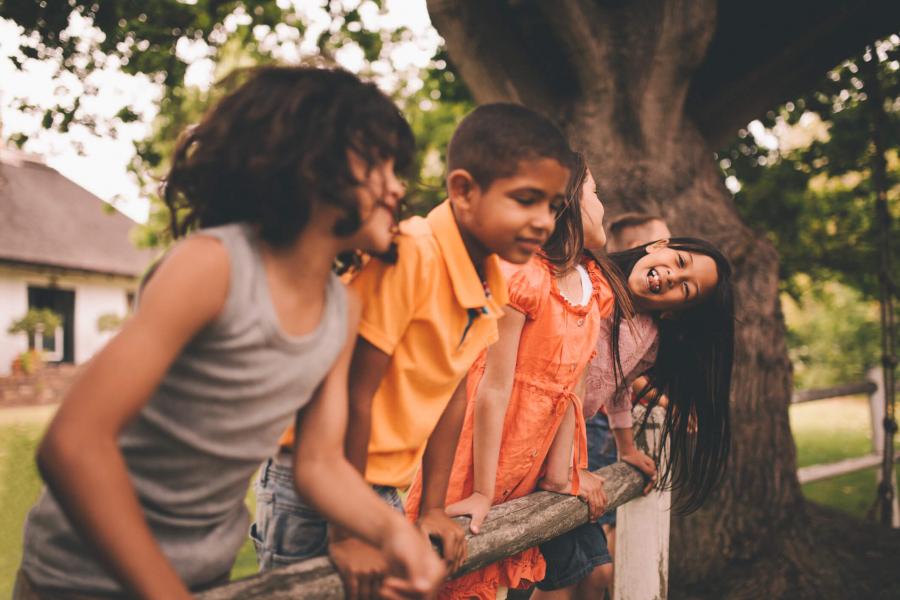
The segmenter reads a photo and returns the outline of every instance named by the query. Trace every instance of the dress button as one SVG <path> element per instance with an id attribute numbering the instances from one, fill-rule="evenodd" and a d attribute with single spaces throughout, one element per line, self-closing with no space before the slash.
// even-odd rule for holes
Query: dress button
<path id="1" fill-rule="evenodd" d="M 538 453 L 537 449 L 533 449 L 531 452 L 531 456 L 534 457 L 536 457 Z"/>
<path id="2" fill-rule="evenodd" d="M 577 324 L 579 327 L 583 326 L 585 321 L 584 318 L 580 318 L 577 320 Z"/>

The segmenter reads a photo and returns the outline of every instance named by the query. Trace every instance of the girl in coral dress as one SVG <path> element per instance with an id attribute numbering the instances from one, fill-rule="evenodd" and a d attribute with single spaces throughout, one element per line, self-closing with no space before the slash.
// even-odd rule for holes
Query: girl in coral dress
<path id="1" fill-rule="evenodd" d="M 584 258 L 583 247 L 601 247 L 606 239 L 602 226 L 603 210 L 592 178 L 580 158 L 569 186 L 568 203 L 561 212 L 554 232 L 543 246 L 543 252 L 521 268 L 508 272 L 510 303 L 499 327 L 500 339 L 479 358 L 470 370 L 467 384 L 468 406 L 447 492 L 448 515 L 472 515 L 471 528 L 475 534 L 491 506 L 535 492 L 545 470 L 545 460 L 566 414 L 580 425 L 566 442 L 575 446 L 572 461 L 572 491 L 587 499 L 593 516 L 602 514 L 606 501 L 600 477 L 586 471 L 586 445 L 581 400 L 574 392 L 597 345 L 602 320 L 612 314 L 614 295 L 598 263 Z M 544 578 L 545 566 L 540 550 L 536 547 L 448 582 L 441 590 L 441 598 L 495 598 L 498 588 L 524 588 Z M 406 508 L 408 514 L 418 514 L 422 483 L 417 480 L 411 489 Z"/>

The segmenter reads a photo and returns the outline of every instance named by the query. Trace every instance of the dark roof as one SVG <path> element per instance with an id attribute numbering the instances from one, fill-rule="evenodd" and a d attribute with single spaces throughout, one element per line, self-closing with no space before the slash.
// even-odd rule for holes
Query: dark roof
<path id="1" fill-rule="evenodd" d="M 154 257 L 151 251 L 137 249 L 130 241 L 129 234 L 135 223 L 97 197 L 32 156 L 14 150 L 0 149 L 0 261 L 57 267 L 97 273 L 131 276 L 140 276 Z"/>

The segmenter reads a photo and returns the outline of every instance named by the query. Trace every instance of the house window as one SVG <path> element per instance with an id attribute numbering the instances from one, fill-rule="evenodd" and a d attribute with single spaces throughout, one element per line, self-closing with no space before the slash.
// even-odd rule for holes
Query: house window
<path id="1" fill-rule="evenodd" d="M 58 362 L 63 361 L 64 355 L 64 328 L 61 325 L 52 332 L 38 332 L 35 336 L 35 349 L 43 351 L 44 360 Z"/>
<path id="2" fill-rule="evenodd" d="M 28 302 L 29 308 L 49 308 L 62 317 L 62 326 L 53 332 L 43 332 L 40 341 L 40 348 L 46 352 L 48 360 L 70 363 L 74 363 L 74 320 L 75 294 L 74 290 L 65 290 L 56 288 L 28 286 Z"/>

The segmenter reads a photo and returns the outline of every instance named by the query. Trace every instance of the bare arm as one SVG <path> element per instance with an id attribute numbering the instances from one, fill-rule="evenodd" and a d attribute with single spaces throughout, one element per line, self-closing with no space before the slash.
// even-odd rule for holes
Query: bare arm
<path id="1" fill-rule="evenodd" d="M 575 427 L 575 413 L 574 408 L 570 402 L 552 443 L 547 457 L 545 474 L 539 483 L 541 489 L 563 493 L 572 493 L 572 458 Z"/>
<path id="2" fill-rule="evenodd" d="M 503 426 L 513 384 L 519 344 L 526 318 L 524 314 L 512 308 L 507 308 L 504 317 L 498 322 L 499 340 L 487 350 L 485 371 L 476 391 L 474 413 L 473 438 L 474 487 L 471 495 L 447 507 L 447 514 L 451 516 L 471 515 L 470 530 L 477 534 L 484 519 L 493 502 Z"/>
<path id="3" fill-rule="evenodd" d="M 498 341 L 488 349 L 484 374 L 476 393 L 473 429 L 474 457 L 474 490 L 492 500 L 494 494 L 503 426 L 508 405 L 513 386 L 519 344 L 526 319 L 524 314 L 514 309 L 507 308 L 505 315 L 498 323 L 499 335 Z"/>
<path id="4" fill-rule="evenodd" d="M 38 465 L 50 489 L 73 524 L 130 594 L 142 598 L 178 599 L 191 596 L 161 550 L 147 525 L 117 442 L 120 431 L 146 403 L 176 356 L 195 333 L 215 318 L 224 305 L 229 283 L 229 264 L 226 250 L 214 239 L 199 237 L 186 241 L 173 251 L 147 284 L 136 313 L 110 343 L 91 361 L 65 398 L 38 450 Z"/>
<path id="5" fill-rule="evenodd" d="M 542 489 L 568 494 L 571 490 L 571 470 L 575 425 L 575 414 L 574 409 L 570 404 L 551 445 L 546 462 L 547 466 L 544 476 L 538 485 Z M 586 391 L 587 369 L 585 369 L 573 391 L 583 402 Z"/>
<path id="6" fill-rule="evenodd" d="M 350 372 L 354 373 L 349 383 L 349 416 L 344 446 L 347 459 L 360 473 L 365 474 L 370 436 L 372 400 L 387 370 L 391 357 L 374 346 L 363 337 L 359 336 L 353 353 Z"/>
<path id="7" fill-rule="evenodd" d="M 420 514 L 424 514 L 433 509 L 443 510 L 445 498 L 456 447 L 464 418 L 466 403 L 466 379 L 464 378 L 457 386 L 428 441 L 422 461 L 423 487 Z"/>
<path id="8" fill-rule="evenodd" d="M 649 493 L 655 483 L 656 471 L 656 467 L 653 459 L 639 449 L 634 445 L 634 441 L 632 428 L 612 428 L 613 433 L 619 455 L 620 460 L 634 466 L 650 479 L 644 490 L 645 494 Z"/>
<path id="9" fill-rule="evenodd" d="M 649 387 L 649 379 L 643 375 L 636 378 L 633 382 L 631 388 L 634 397 L 639 397 L 643 392 L 644 394 L 642 400 L 656 402 L 657 405 L 667 408 L 668 404 L 668 399 L 666 395 L 651 387 L 644 392 L 645 388 Z"/>
<path id="10" fill-rule="evenodd" d="M 351 313 L 345 347 L 336 363 L 307 406 L 298 416 L 295 440 L 294 474 L 298 492 L 329 520 L 383 551 L 395 574 L 408 578 L 408 593 L 432 593 L 443 576 L 443 567 L 423 535 L 376 495 L 364 480 L 359 470 L 345 458 L 344 451 L 348 409 L 348 372 L 353 354 L 359 314 L 358 302 L 351 292 Z M 356 586 L 356 580 L 346 580 L 349 585 Z"/>
<path id="11" fill-rule="evenodd" d="M 348 419 L 348 368 L 354 350 L 359 309 L 355 295 L 350 293 L 354 307 L 348 327 L 349 335 L 343 350 L 329 374 L 316 391 L 308 405 L 298 413 L 296 428 L 294 456 L 294 475 L 298 492 L 329 520 L 376 546 L 383 542 L 383 532 L 402 518 L 381 501 L 365 482 L 359 471 L 345 459 L 344 450 Z M 341 490 L 341 494 L 334 494 L 335 489 Z"/>
<path id="12" fill-rule="evenodd" d="M 538 484 L 541 489 L 562 493 L 573 493 L 573 446 L 575 442 L 576 421 L 577 417 L 574 406 L 570 403 L 552 443 L 546 463 L 545 475 Z M 577 494 L 588 504 L 590 520 L 597 519 L 605 512 L 608 500 L 604 488 L 604 478 L 583 468 L 579 473 Z M 585 380 L 583 376 L 574 390 L 577 396 L 582 397 L 585 389 Z"/>
<path id="13" fill-rule="evenodd" d="M 443 556 L 448 565 L 451 575 L 461 565 L 466 553 L 466 548 L 463 529 L 451 520 L 444 510 L 447 489 L 456 447 L 464 419 L 466 406 L 466 377 L 459 382 L 428 441 L 422 461 L 422 497 L 417 525 L 430 537 L 440 541 Z"/>

